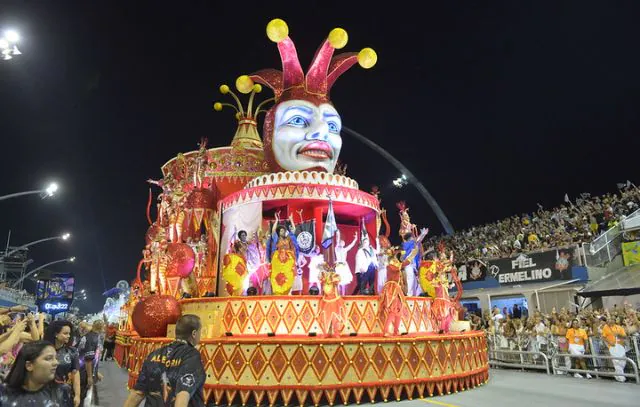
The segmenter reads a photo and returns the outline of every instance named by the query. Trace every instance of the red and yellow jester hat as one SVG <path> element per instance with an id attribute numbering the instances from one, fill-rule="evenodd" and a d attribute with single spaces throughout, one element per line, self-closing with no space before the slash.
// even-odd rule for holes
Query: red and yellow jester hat
<path id="1" fill-rule="evenodd" d="M 273 90 L 275 98 L 275 103 L 267 113 L 264 124 L 263 133 L 265 156 L 273 171 L 283 171 L 274 158 L 272 147 L 275 111 L 280 102 L 290 100 L 304 100 L 317 105 L 330 102 L 329 95 L 330 90 L 337 78 L 358 62 L 365 69 L 373 67 L 377 61 L 377 56 L 374 50 L 370 48 L 364 48 L 359 53 L 351 52 L 333 56 L 334 50 L 343 48 L 348 42 L 347 32 L 341 28 L 336 28 L 331 31 L 316 53 L 305 75 L 300 64 L 294 42 L 288 37 L 289 31 L 287 23 L 280 19 L 274 19 L 268 23 L 266 30 L 268 38 L 277 44 L 282 63 L 282 71 L 274 69 L 266 69 L 258 71 L 250 75 L 244 75 L 238 78 L 236 85 L 241 92 L 248 93 L 252 91 L 255 82 L 265 85 Z"/>

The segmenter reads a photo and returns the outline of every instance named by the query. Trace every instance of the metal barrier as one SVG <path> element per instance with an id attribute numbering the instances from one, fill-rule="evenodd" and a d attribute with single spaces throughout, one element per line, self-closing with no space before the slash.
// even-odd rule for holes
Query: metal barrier
<path id="1" fill-rule="evenodd" d="M 495 366 L 510 367 L 530 369 L 546 370 L 546 374 L 550 374 L 549 361 L 548 357 L 542 352 L 525 351 L 507 350 L 489 350 L 489 364 Z M 497 353 L 501 353 L 509 355 L 520 355 L 520 363 L 514 362 L 506 362 L 497 358 Z M 541 356 L 544 361 L 544 365 L 525 363 L 523 356 L 530 356 L 535 359 L 537 356 Z M 492 353 L 494 357 L 492 359 Z"/>
<path id="2" fill-rule="evenodd" d="M 633 360 L 627 357 L 619 357 L 596 355 L 592 355 L 554 354 L 551 359 L 554 375 L 558 372 L 591 374 L 597 376 L 608 376 L 612 377 L 621 376 L 636 379 L 636 384 L 640 385 L 640 378 L 637 365 Z M 573 358 L 605 360 L 619 360 L 624 361 L 632 366 L 634 373 L 624 373 L 612 372 L 597 370 L 590 370 L 576 369 L 558 366 L 558 358 Z"/>

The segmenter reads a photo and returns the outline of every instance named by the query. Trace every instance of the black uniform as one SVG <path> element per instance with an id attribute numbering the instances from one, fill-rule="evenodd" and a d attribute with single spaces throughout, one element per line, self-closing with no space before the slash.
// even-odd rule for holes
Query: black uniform
<path id="1" fill-rule="evenodd" d="M 62 383 L 72 384 L 72 378 L 71 373 L 75 371 L 79 371 L 79 357 L 76 349 L 68 346 L 64 346 L 57 350 L 57 356 L 58 364 L 55 376 L 55 382 Z"/>
<path id="2" fill-rule="evenodd" d="M 3 384 L 0 387 L 0 407 L 22 406 L 37 407 L 73 407 L 73 399 L 71 395 L 71 390 L 69 386 L 65 384 L 50 383 L 38 391 L 34 392 L 30 392 L 21 388 L 17 389 L 10 388 Z"/>
<path id="3" fill-rule="evenodd" d="M 87 394 L 88 377 L 86 367 L 87 364 L 92 364 L 92 372 L 94 383 L 97 375 L 97 367 L 99 359 L 99 353 L 100 335 L 95 332 L 89 332 L 81 338 L 78 346 L 80 370 L 81 388 L 81 403 L 86 398 Z"/>
<path id="4" fill-rule="evenodd" d="M 193 346 L 183 341 L 175 341 L 151 353 L 145 360 L 136 383 L 133 389 L 145 394 L 145 407 L 162 407 L 174 405 L 176 394 L 186 390 L 190 396 L 189 407 L 204 407 L 203 387 L 206 377 L 200 354 Z"/>

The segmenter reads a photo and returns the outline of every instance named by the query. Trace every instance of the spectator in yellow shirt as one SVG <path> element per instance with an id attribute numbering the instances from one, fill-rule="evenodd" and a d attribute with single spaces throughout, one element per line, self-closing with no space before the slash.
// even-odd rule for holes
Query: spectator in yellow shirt
<path id="1" fill-rule="evenodd" d="M 572 355 L 585 355 L 585 345 L 588 339 L 588 336 L 585 330 L 580 326 L 580 322 L 576 319 L 573 319 L 571 328 L 567 331 L 566 335 L 569 345 L 569 353 Z M 575 362 L 574 364 L 576 369 L 587 370 L 586 361 L 582 358 L 574 358 Z M 584 377 L 578 372 L 574 373 L 574 377 L 579 378 Z M 592 379 L 591 375 L 587 373 L 586 375 L 587 379 Z"/>
<path id="2" fill-rule="evenodd" d="M 609 317 L 607 320 L 605 325 L 602 330 L 602 336 L 608 347 L 611 356 L 616 357 L 626 357 L 626 352 L 624 346 L 624 340 L 626 334 L 623 328 L 615 322 L 613 318 Z M 626 365 L 626 360 L 612 360 L 613 365 L 616 373 L 622 374 Z M 620 382 L 626 381 L 626 377 L 622 376 L 615 376 L 615 379 Z"/>

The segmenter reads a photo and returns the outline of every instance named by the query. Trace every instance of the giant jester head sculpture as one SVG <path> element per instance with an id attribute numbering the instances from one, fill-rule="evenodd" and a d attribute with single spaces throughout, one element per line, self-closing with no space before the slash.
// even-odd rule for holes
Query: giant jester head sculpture
<path id="1" fill-rule="evenodd" d="M 271 69 L 262 70 L 250 75 L 241 76 L 236 83 L 239 90 L 247 93 L 254 89 L 254 82 L 260 83 L 271 88 L 275 95 L 275 104 L 266 114 L 263 133 L 265 156 L 273 171 L 283 171 L 318 170 L 330 172 L 334 171 L 342 145 L 340 133 L 342 124 L 340 116 L 329 99 L 329 91 L 339 76 L 345 72 L 357 62 L 364 68 L 369 68 L 375 65 L 377 58 L 375 51 L 370 48 L 365 48 L 358 53 L 345 53 L 333 56 L 334 49 L 341 49 L 346 45 L 348 38 L 346 31 L 340 28 L 334 28 L 316 53 L 306 75 L 302 70 L 294 43 L 288 36 L 288 26 L 283 20 L 274 19 L 267 26 L 267 35 L 271 41 L 277 43 L 282 63 L 282 71 Z"/>

